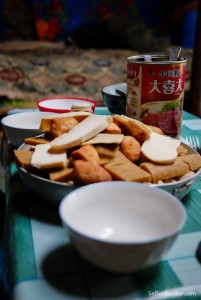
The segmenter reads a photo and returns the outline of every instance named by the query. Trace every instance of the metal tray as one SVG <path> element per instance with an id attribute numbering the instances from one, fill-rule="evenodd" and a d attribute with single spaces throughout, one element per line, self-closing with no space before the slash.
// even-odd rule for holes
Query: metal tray
<path id="1" fill-rule="evenodd" d="M 24 184 L 29 188 L 37 195 L 46 201 L 51 202 L 49 203 L 59 204 L 64 197 L 64 196 L 79 187 L 74 186 L 67 184 L 58 182 L 54 182 L 48 179 L 41 177 L 29 172 L 23 168 L 16 166 L 20 177 Z M 154 188 L 160 188 L 167 191 L 174 195 L 179 199 L 181 199 L 188 194 L 193 186 L 198 180 L 201 173 L 201 169 L 199 169 L 194 175 L 176 182 L 171 183 L 157 184 L 151 184 L 150 186 Z M 182 145 L 187 148 L 189 153 L 194 153 L 198 154 L 194 149 L 183 143 Z M 17 149 L 25 150 L 29 149 L 31 145 L 23 144 Z"/>

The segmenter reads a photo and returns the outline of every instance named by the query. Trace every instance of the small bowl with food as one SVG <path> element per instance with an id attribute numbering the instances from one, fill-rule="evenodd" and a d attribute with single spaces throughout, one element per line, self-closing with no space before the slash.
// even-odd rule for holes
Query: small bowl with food
<path id="1" fill-rule="evenodd" d="M 71 191 L 85 185 L 101 182 L 110 181 L 116 181 L 137 182 L 142 184 L 160 188 L 166 190 L 181 199 L 187 194 L 199 178 L 201 171 L 201 157 L 192 149 L 178 140 L 164 135 L 159 129 L 152 126 L 148 126 L 136 120 L 122 115 L 104 116 L 92 114 L 85 112 L 71 112 L 63 114 L 44 116 L 41 121 L 40 127 L 45 133 L 43 136 L 27 139 L 15 153 L 19 173 L 23 181 L 33 190 L 43 198 L 53 202 L 59 203 L 64 196 Z"/>
<path id="2" fill-rule="evenodd" d="M 68 112 L 72 110 L 86 111 L 93 112 L 96 106 L 96 102 L 92 100 L 85 98 L 79 97 L 65 96 L 67 97 L 62 96 L 64 97 L 54 97 L 44 98 L 37 101 L 37 105 L 40 111 L 50 112 L 63 113 Z"/>
<path id="3" fill-rule="evenodd" d="M 73 244 L 82 257 L 93 264 L 110 272 L 125 273 L 135 272 L 154 265 L 161 260 L 173 244 L 185 223 L 186 217 L 185 209 L 183 205 L 177 198 L 166 192 L 160 189 L 155 189 L 148 186 L 137 183 L 113 181 L 111 182 L 97 183 L 82 187 L 72 192 L 63 198 L 59 207 L 59 212 L 64 228 L 66 228 L 72 239 Z"/>
<path id="4" fill-rule="evenodd" d="M 16 147 L 18 147 L 24 143 L 24 140 L 29 137 L 38 135 L 43 133 L 44 132 L 39 129 L 42 116 L 49 114 L 47 112 L 31 111 L 29 112 L 22 112 L 8 115 L 1 119 L 1 122 L 3 130 L 7 139 Z"/>

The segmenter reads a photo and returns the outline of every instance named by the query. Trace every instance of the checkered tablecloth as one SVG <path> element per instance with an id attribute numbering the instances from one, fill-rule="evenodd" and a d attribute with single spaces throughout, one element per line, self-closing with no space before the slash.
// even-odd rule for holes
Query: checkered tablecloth
<path id="1" fill-rule="evenodd" d="M 14 300 L 66 300 L 83 299 L 126 300 L 141 299 L 141 297 L 159 296 L 164 300 L 179 294 L 181 299 L 201 299 L 201 266 L 196 259 L 195 254 L 198 243 L 201 239 L 201 180 L 194 186 L 189 194 L 181 200 L 186 208 L 188 217 L 184 228 L 173 246 L 164 259 L 155 266 L 136 273 L 119 275 L 103 271 L 83 260 L 74 249 L 66 232 L 62 226 L 58 214 L 58 207 L 50 205 L 37 197 L 23 185 L 17 173 L 15 165 L 11 159 L 6 171 L 7 189 L 7 205 L 6 228 L 4 240 L 8 263 L 11 286 Z M 182 137 L 193 135 L 198 137 L 201 144 L 201 119 L 185 112 L 183 113 Z M 190 298 L 188 290 L 184 288 L 183 292 L 176 292 L 175 288 L 193 285 Z M 102 107 L 95 112 L 101 114 L 106 112 Z"/>

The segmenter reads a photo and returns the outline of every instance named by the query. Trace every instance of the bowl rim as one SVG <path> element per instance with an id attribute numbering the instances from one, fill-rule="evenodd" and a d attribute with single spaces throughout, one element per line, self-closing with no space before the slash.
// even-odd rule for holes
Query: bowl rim
<path id="1" fill-rule="evenodd" d="M 65 205 L 69 203 L 70 198 L 73 198 L 76 193 L 82 193 L 83 190 L 94 188 L 101 185 L 103 190 L 106 185 L 126 186 L 130 185 L 133 189 L 138 188 L 141 190 L 143 189 L 151 192 L 152 187 L 135 182 L 114 181 L 112 182 L 102 182 L 98 183 L 90 184 L 86 186 L 79 187 L 78 189 L 72 191 L 63 198 L 59 205 L 59 215 L 63 225 L 75 234 L 92 241 L 102 244 L 106 244 L 122 246 L 132 246 L 143 245 L 160 242 L 172 237 L 177 236 L 186 223 L 187 215 L 185 208 L 183 203 L 173 195 L 166 191 L 158 188 L 154 189 L 154 193 L 158 193 L 158 195 L 163 194 L 167 196 L 167 202 L 169 200 L 179 208 L 182 216 L 180 221 L 178 225 L 173 229 L 169 230 L 166 234 L 162 234 L 158 237 L 153 238 L 140 241 L 123 241 L 104 239 L 98 238 L 91 234 L 88 234 L 76 228 L 72 225 L 67 222 L 65 218 Z"/>
<path id="2" fill-rule="evenodd" d="M 117 83 L 105 86 L 101 89 L 102 93 L 111 97 L 116 97 L 120 98 L 122 97 L 118 94 L 112 94 L 104 90 L 107 89 L 114 87 L 114 91 L 115 91 L 115 86 L 119 86 L 122 85 L 127 87 L 127 83 L 125 82 L 120 82 L 122 83 Z M 117 90 L 119 88 L 117 87 L 116 87 Z"/>
<path id="3" fill-rule="evenodd" d="M 91 103 L 91 107 L 93 111 L 97 105 L 95 101 L 87 98 L 82 97 L 66 96 L 59 96 L 57 97 L 48 97 L 40 99 L 36 102 L 38 107 L 40 111 L 49 112 L 63 113 L 68 112 L 71 110 L 67 108 L 68 109 L 51 108 L 44 107 L 43 108 L 42 103 L 46 101 L 59 100 L 67 100 L 84 101 Z"/>

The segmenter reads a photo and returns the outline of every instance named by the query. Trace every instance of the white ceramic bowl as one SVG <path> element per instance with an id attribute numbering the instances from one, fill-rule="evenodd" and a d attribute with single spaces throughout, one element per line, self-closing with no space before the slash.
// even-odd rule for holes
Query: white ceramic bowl
<path id="1" fill-rule="evenodd" d="M 73 104 L 79 103 L 88 104 L 91 106 L 92 110 L 94 110 L 96 106 L 96 102 L 93 101 L 85 98 L 69 97 L 54 97 L 52 98 L 47 98 L 41 99 L 37 101 L 37 105 L 40 111 L 52 112 L 61 113 L 69 112 L 70 111 Z"/>
<path id="2" fill-rule="evenodd" d="M 107 182 L 94 184 L 83 187 L 76 190 L 67 195 L 62 201 L 59 207 L 59 213 L 63 224 L 70 234 L 75 247 L 80 254 L 86 259 L 92 263 L 104 269 L 115 272 L 133 272 L 158 263 L 163 256 L 169 249 L 175 240 L 178 234 L 184 225 L 186 218 L 186 214 L 183 204 L 176 198 L 169 193 L 160 189 L 151 187 L 137 183 L 121 182 Z"/>
<path id="3" fill-rule="evenodd" d="M 24 139 L 29 137 L 36 136 L 42 133 L 39 129 L 41 118 L 44 115 L 50 114 L 46 112 L 33 111 L 35 112 L 22 112 L 14 114 L 9 115 L 1 119 L 1 123 L 3 128 L 3 130 L 8 140 L 16 147 L 18 147 L 24 143 Z"/>

